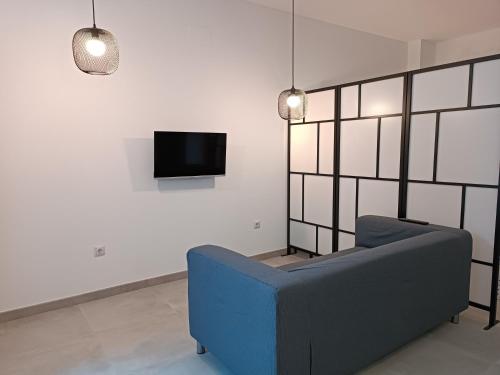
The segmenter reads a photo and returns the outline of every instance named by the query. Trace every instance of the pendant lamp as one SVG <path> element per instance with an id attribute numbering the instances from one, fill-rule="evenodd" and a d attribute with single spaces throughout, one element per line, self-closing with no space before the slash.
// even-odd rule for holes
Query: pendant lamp
<path id="1" fill-rule="evenodd" d="M 95 9 L 94 0 L 92 0 L 93 22 L 93 27 L 80 29 L 75 33 L 72 44 L 74 61 L 79 69 L 87 74 L 96 75 L 109 75 L 113 73 L 118 69 L 119 63 L 119 49 L 117 41 L 113 34 L 106 30 L 96 27 L 95 18 Z"/>
<path id="2" fill-rule="evenodd" d="M 284 91 L 279 95 L 278 104 L 279 116 L 285 120 L 301 120 L 305 117 L 307 109 L 307 97 L 304 91 L 294 88 L 295 68 L 295 0 L 292 0 L 292 88 Z"/>

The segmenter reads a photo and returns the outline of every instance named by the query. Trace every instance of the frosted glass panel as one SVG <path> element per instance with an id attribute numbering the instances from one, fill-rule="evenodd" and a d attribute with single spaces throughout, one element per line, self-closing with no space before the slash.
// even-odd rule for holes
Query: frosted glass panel
<path id="1" fill-rule="evenodd" d="M 359 203 L 358 212 L 359 216 L 368 215 L 376 215 L 394 217 L 398 216 L 399 183 L 391 181 L 364 180 L 360 180 L 359 185 Z"/>
<path id="2" fill-rule="evenodd" d="M 355 179 L 345 178 L 340 178 L 339 195 L 339 229 L 355 232 L 355 216 L 356 194 L 356 184 Z"/>
<path id="3" fill-rule="evenodd" d="M 473 237 L 473 244 L 474 248 L 473 259 L 489 262 L 493 262 L 493 256 L 496 218 L 497 196 L 497 189 L 475 188 L 469 187 L 466 191 L 466 198 L 464 224 L 464 229 L 470 231 Z"/>
<path id="4" fill-rule="evenodd" d="M 491 267 L 486 266 L 475 263 L 472 263 L 471 270 L 470 298 L 471 301 L 482 304 L 488 306 L 490 305 L 491 285 L 492 278 Z"/>
<path id="5" fill-rule="evenodd" d="M 316 121 L 333 120 L 335 116 L 335 90 L 329 90 L 308 94 L 307 93 L 308 103 L 308 109 L 306 115 L 306 121 L 309 122 Z"/>
<path id="6" fill-rule="evenodd" d="M 318 230 L 318 252 L 323 255 L 332 253 L 332 230 L 327 229 L 319 227 Z"/>
<path id="7" fill-rule="evenodd" d="M 321 123 L 320 126 L 320 150 L 319 169 L 319 173 L 326 174 L 333 174 L 334 147 L 334 123 Z"/>
<path id="8" fill-rule="evenodd" d="M 361 92 L 361 112 L 362 116 L 369 116 L 402 113 L 403 95 L 403 85 L 404 81 L 402 77 L 397 78 L 373 82 L 362 85 Z"/>
<path id="9" fill-rule="evenodd" d="M 296 172 L 303 172 L 316 173 L 317 167 L 317 124 L 307 124 L 305 125 L 297 125 L 291 126 L 291 131 L 290 170 Z"/>
<path id="10" fill-rule="evenodd" d="M 497 185 L 500 159 L 500 108 L 487 109 L 441 113 L 437 177 L 439 181 L 462 182 Z"/>
<path id="11" fill-rule="evenodd" d="M 408 186 L 408 195 L 407 218 L 427 221 L 433 224 L 438 224 L 457 228 L 460 227 L 461 201 L 461 187 L 454 186 L 411 183 Z"/>
<path id="12" fill-rule="evenodd" d="M 400 162 L 401 131 L 402 123 L 402 117 L 390 117 L 381 119 L 380 157 L 379 166 L 379 176 L 383 178 L 399 178 Z"/>
<path id="13" fill-rule="evenodd" d="M 292 174 L 290 176 L 290 217 L 298 220 L 302 220 L 302 175 Z"/>
<path id="14" fill-rule="evenodd" d="M 354 247 L 355 245 L 355 236 L 347 233 L 339 232 L 339 242 L 338 247 L 339 251 L 346 250 Z"/>
<path id="15" fill-rule="evenodd" d="M 413 115 L 411 118 L 410 141 L 409 160 L 409 179 L 416 180 L 425 180 L 429 181 L 433 179 L 434 148 L 435 142 L 436 114 L 424 114 L 422 115 Z"/>
<path id="16" fill-rule="evenodd" d="M 494 60 L 492 61 L 482 62 L 474 65 L 472 101 L 473 106 L 481 105 L 500 104 L 500 60 Z"/>
<path id="17" fill-rule="evenodd" d="M 333 196 L 333 177 L 317 176 L 304 176 L 305 180 L 304 193 L 304 219 L 305 221 L 331 227 L 332 226 Z"/>
<path id="18" fill-rule="evenodd" d="M 359 85 L 344 87 L 341 90 L 341 118 L 353 118 L 358 117 L 358 104 Z"/>
<path id="19" fill-rule="evenodd" d="M 340 173 L 344 175 L 375 177 L 376 175 L 377 134 L 377 119 L 345 121 L 341 122 L 341 145 L 340 168 Z"/>
<path id="20" fill-rule="evenodd" d="M 463 107 L 467 106 L 468 89 L 469 65 L 421 73 L 415 75 L 413 81 L 412 112 L 439 109 Z"/>
<path id="21" fill-rule="evenodd" d="M 298 247 L 307 250 L 315 252 L 316 250 L 316 231 L 315 226 L 310 225 L 298 222 L 290 221 L 290 245 Z"/>

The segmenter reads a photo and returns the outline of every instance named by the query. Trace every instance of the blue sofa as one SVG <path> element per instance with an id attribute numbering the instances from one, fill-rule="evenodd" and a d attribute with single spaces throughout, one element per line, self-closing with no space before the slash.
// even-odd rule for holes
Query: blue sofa
<path id="1" fill-rule="evenodd" d="M 457 315 L 468 307 L 472 240 L 467 231 L 432 225 L 421 225 L 384 217 L 367 216 L 356 219 L 355 248 L 276 269 L 221 247 L 206 245 L 188 251 L 189 312 L 190 334 L 198 341 L 200 354 L 206 347 L 236 375 L 320 375 L 351 374 L 418 337 L 427 331 Z"/>

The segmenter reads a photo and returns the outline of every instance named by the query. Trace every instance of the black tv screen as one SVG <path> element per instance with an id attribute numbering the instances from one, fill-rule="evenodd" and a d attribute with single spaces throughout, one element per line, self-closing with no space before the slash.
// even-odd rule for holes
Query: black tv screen
<path id="1" fill-rule="evenodd" d="M 182 177 L 208 176 L 217 175 L 224 175 L 226 164 L 226 143 L 227 135 L 224 133 L 205 133 L 183 132 L 158 131 L 154 133 L 154 178 Z"/>

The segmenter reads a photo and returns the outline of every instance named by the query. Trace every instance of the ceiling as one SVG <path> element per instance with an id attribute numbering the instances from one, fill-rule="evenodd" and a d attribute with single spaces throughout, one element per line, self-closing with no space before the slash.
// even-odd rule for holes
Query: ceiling
<path id="1" fill-rule="evenodd" d="M 500 0 L 296 0 L 296 10 L 297 14 L 307 17 L 403 41 L 408 41 L 422 39 L 437 41 L 456 37 L 467 34 L 500 27 Z M 291 11 L 291 0 L 248 0 L 254 3 L 285 11 Z"/>

